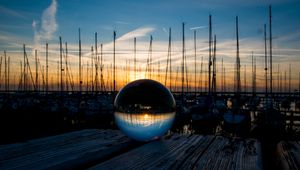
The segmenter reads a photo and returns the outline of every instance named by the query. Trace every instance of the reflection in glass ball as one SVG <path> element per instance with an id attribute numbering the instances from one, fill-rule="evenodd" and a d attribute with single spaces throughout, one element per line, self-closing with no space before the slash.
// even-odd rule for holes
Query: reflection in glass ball
<path id="1" fill-rule="evenodd" d="M 116 125 L 121 129 L 121 131 L 131 138 L 141 141 L 147 141 L 155 139 L 163 135 L 167 131 L 171 128 L 173 122 L 175 117 L 175 112 L 176 104 L 173 96 L 169 90 L 160 83 L 156 81 L 147 79 L 140 79 L 132 82 L 126 85 L 118 94 L 114 102 L 114 107 L 115 111 L 114 113 Z"/>

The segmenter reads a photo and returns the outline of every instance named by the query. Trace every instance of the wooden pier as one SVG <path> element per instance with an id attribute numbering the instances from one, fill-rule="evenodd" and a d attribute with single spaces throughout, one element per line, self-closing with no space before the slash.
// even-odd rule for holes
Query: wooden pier
<path id="1" fill-rule="evenodd" d="M 136 142 L 128 138 L 119 131 L 115 130 L 86 129 L 86 130 L 77 131 L 59 135 L 17 143 L 4 145 L 0 145 L 0 169 L 97 169 L 263 169 L 261 146 L 260 143 L 255 139 L 229 138 L 221 136 L 204 135 L 195 135 L 169 134 L 157 140 L 145 143 Z"/>
<path id="2" fill-rule="evenodd" d="M 281 169 L 299 169 L 300 167 L 300 142 L 298 141 L 281 141 L 277 146 L 277 157 L 280 170 Z"/>

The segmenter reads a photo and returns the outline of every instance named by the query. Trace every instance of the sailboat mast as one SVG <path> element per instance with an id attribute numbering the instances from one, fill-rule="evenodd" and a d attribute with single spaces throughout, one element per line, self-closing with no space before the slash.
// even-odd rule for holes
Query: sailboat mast
<path id="1" fill-rule="evenodd" d="M 94 92 L 94 76 L 93 72 L 94 64 L 94 50 L 92 45 L 91 48 L 91 71 L 90 69 L 91 73 L 91 92 Z"/>
<path id="2" fill-rule="evenodd" d="M 62 42 L 61 37 L 59 37 L 60 45 L 60 90 L 62 94 L 63 88 L 63 72 L 62 57 Z"/>
<path id="3" fill-rule="evenodd" d="M 211 19 L 211 15 L 209 15 L 209 60 L 208 64 L 209 68 L 208 75 L 208 93 L 211 94 L 211 67 L 212 63 L 211 59 L 212 57 L 211 55 L 212 51 L 211 47 L 212 39 L 212 26 Z"/>
<path id="4" fill-rule="evenodd" d="M 290 95 L 291 92 L 291 62 L 289 65 L 289 90 L 288 91 Z"/>
<path id="5" fill-rule="evenodd" d="M 182 87 L 181 86 L 182 90 L 181 88 L 182 96 L 182 103 L 184 99 L 184 93 L 183 95 L 184 91 L 184 79 L 185 67 L 184 69 L 185 65 L 185 42 L 184 29 L 185 23 L 182 23 L 182 85 L 181 83 Z"/>
<path id="6" fill-rule="evenodd" d="M 115 65 L 115 47 L 116 35 L 116 31 L 114 31 L 113 34 L 113 95 L 114 93 L 113 97 L 114 95 L 113 100 L 115 97 L 116 86 L 115 75 L 115 68 L 116 70 Z"/>
<path id="7" fill-rule="evenodd" d="M 247 90 L 247 85 L 246 72 L 246 65 L 244 65 L 244 91 L 246 94 Z"/>
<path id="8" fill-rule="evenodd" d="M 65 75 L 66 87 L 67 93 L 69 90 L 69 82 L 71 85 L 71 81 L 69 73 L 68 64 L 68 49 L 67 42 L 65 42 Z"/>
<path id="9" fill-rule="evenodd" d="M 81 61 L 81 38 L 80 27 L 78 31 L 79 35 L 79 90 L 81 94 L 82 90 L 82 77 L 81 68 L 82 70 Z"/>
<path id="10" fill-rule="evenodd" d="M 272 85 L 273 85 L 272 80 L 273 82 L 272 77 L 272 23 L 271 8 L 271 4 L 269 7 L 269 25 L 270 23 L 269 31 L 270 37 L 269 41 L 270 45 L 270 91 L 272 97 L 272 88 L 273 90 Z"/>
<path id="11" fill-rule="evenodd" d="M 153 72 L 152 65 L 152 44 L 153 38 L 151 34 L 150 36 L 150 42 L 149 51 L 150 55 L 149 64 L 149 76 L 150 80 L 152 76 L 152 70 Z"/>
<path id="12" fill-rule="evenodd" d="M 277 74 L 278 72 L 277 77 L 277 92 L 281 91 L 280 90 L 280 80 L 279 82 L 280 78 L 280 64 L 278 64 L 278 69 L 277 67 L 278 71 Z"/>
<path id="13" fill-rule="evenodd" d="M 0 91 L 1 91 L 1 85 L 2 85 L 1 76 L 2 75 L 2 72 L 1 71 L 2 71 L 2 59 L 4 58 L 1 56 L 1 58 L 0 58 Z M 21 69 L 21 73 L 22 73 L 22 69 Z M 21 75 L 22 76 L 22 74 Z M 22 66 L 22 65 L 21 65 Z M 22 67 L 21 67 L 22 68 Z"/>
<path id="14" fill-rule="evenodd" d="M 252 95 L 254 96 L 255 95 L 254 82 L 254 61 L 253 50 L 252 53 Z"/>
<path id="15" fill-rule="evenodd" d="M 224 92 L 224 85 L 223 87 L 224 83 L 223 70 L 224 66 L 223 65 L 223 57 L 221 60 L 221 92 Z"/>
<path id="16" fill-rule="evenodd" d="M 203 91 L 203 85 L 202 87 L 203 83 L 203 55 L 201 59 L 200 72 L 200 88 L 201 94 Z"/>
<path id="17" fill-rule="evenodd" d="M 5 82 L 4 80 L 5 84 L 5 90 L 7 93 L 7 62 L 6 51 L 4 51 L 4 67 L 5 67 L 4 72 L 4 76 Z"/>
<path id="18" fill-rule="evenodd" d="M 194 86 L 195 95 L 196 97 L 197 89 L 197 77 L 196 79 L 197 75 L 196 73 L 197 73 L 196 61 L 197 59 L 196 60 L 197 56 L 196 58 L 197 54 L 196 49 L 197 48 L 196 44 L 197 46 L 196 41 L 196 30 L 194 30 L 194 83 L 195 81 Z"/>
<path id="19" fill-rule="evenodd" d="M 136 68 L 137 70 L 136 65 L 136 37 L 134 37 L 134 78 L 136 81 L 136 73 L 137 71 Z"/>
<path id="20" fill-rule="evenodd" d="M 48 94 L 48 90 L 49 86 L 48 81 L 48 43 L 46 43 L 46 94 Z"/>
<path id="21" fill-rule="evenodd" d="M 103 92 L 104 86 L 103 71 L 104 66 L 103 65 L 103 44 L 101 44 L 100 47 L 100 54 L 101 52 L 100 57 L 101 57 L 100 62 L 100 70 L 101 74 L 100 72 L 101 76 L 100 74 L 101 79 L 100 86 L 100 91 Z"/>
<path id="22" fill-rule="evenodd" d="M 95 32 L 95 61 L 96 71 L 95 75 L 96 73 L 95 78 L 95 88 L 97 94 L 98 91 L 98 74 L 99 60 L 98 53 L 97 36 L 97 32 Z M 102 68 L 101 70 L 101 76 L 102 74 Z"/>
<path id="23" fill-rule="evenodd" d="M 237 49 L 236 54 L 236 82 L 237 80 L 236 84 L 237 82 L 236 87 L 237 85 L 236 89 L 236 92 L 239 94 L 241 90 L 240 74 L 240 64 L 239 49 L 239 37 L 238 22 L 238 16 L 236 16 L 236 40 L 237 46 L 235 47 L 237 47 L 236 51 Z"/>
<path id="24" fill-rule="evenodd" d="M 171 43 L 171 28 L 169 28 L 169 51 L 168 49 L 169 53 L 169 60 L 170 64 L 169 71 L 169 80 L 170 78 L 169 85 L 170 91 L 172 91 L 172 82 L 171 84 L 172 78 L 172 58 Z"/>
<path id="25" fill-rule="evenodd" d="M 264 24 L 264 38 L 265 52 L 265 92 L 267 97 L 268 93 L 268 74 L 267 69 L 268 71 L 267 62 L 267 44 L 266 29 L 266 24 Z"/>
<path id="26" fill-rule="evenodd" d="M 213 78 L 212 82 L 213 88 L 212 86 L 213 90 L 212 88 L 213 93 L 216 93 L 216 81 L 217 83 L 216 78 L 216 35 L 214 35 L 214 39 L 213 52 Z"/>
<path id="27" fill-rule="evenodd" d="M 7 69 L 7 75 L 8 73 L 7 77 L 8 81 L 7 79 L 7 90 L 9 93 L 10 89 L 10 56 L 8 56 L 8 60 Z"/>
<path id="28" fill-rule="evenodd" d="M 23 58 L 24 56 L 23 61 L 24 59 L 23 63 L 24 61 L 23 65 L 24 63 L 23 72 L 23 90 L 26 91 L 26 82 L 27 84 L 26 79 L 26 57 L 25 44 L 23 44 Z"/>
<path id="29" fill-rule="evenodd" d="M 37 50 L 35 50 L 35 55 L 36 69 L 36 77 L 35 75 L 36 81 L 36 90 L 35 88 L 36 92 L 39 90 L 38 77 L 38 63 L 37 54 Z"/>
<path id="30" fill-rule="evenodd" d="M 299 71 L 299 77 L 298 88 L 299 94 L 300 92 L 300 73 Z"/>

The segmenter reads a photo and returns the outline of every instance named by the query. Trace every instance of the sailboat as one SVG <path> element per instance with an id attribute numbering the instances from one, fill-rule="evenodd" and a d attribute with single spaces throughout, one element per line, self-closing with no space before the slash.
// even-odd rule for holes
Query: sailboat
<path id="1" fill-rule="evenodd" d="M 266 78 L 266 94 L 265 99 L 262 104 L 262 111 L 259 115 L 257 122 L 258 128 L 259 126 L 258 133 L 261 133 L 262 137 L 268 140 L 274 139 L 282 136 L 285 130 L 285 120 L 284 116 L 280 111 L 279 106 L 274 104 L 273 100 L 272 87 L 272 45 L 271 14 L 271 6 L 269 7 L 270 23 L 270 74 L 270 88 L 268 92 L 267 79 L 267 75 Z M 265 55 L 266 53 L 266 25 L 265 27 Z M 265 62 L 267 62 L 267 59 L 265 59 Z"/>
<path id="2" fill-rule="evenodd" d="M 216 106 L 221 106 L 221 103 L 216 104 L 215 102 L 216 96 L 216 61 L 215 56 L 216 58 L 216 36 L 214 36 L 214 47 L 212 51 L 212 42 L 211 19 L 211 15 L 209 15 L 209 63 L 208 68 L 209 72 L 208 83 L 208 95 L 197 96 L 197 97 L 194 104 L 193 105 L 189 107 L 189 112 L 191 116 L 192 125 L 193 131 L 194 129 L 196 133 L 207 134 L 212 134 L 216 132 L 217 126 L 219 123 L 221 113 L 222 109 L 217 109 L 223 107 L 218 107 Z M 213 74 L 211 74 L 211 66 L 213 66 Z M 213 56 L 212 54 L 213 51 Z"/>
<path id="3" fill-rule="evenodd" d="M 240 93 L 241 89 L 240 74 L 240 65 L 239 48 L 239 44 L 238 23 L 238 18 L 236 15 L 236 33 L 237 43 L 236 64 L 236 79 L 235 77 L 236 83 L 236 91 L 234 96 L 231 100 L 232 105 L 230 109 L 223 115 L 223 130 L 230 133 L 233 133 L 233 135 L 244 135 L 248 133 L 250 129 L 251 125 L 251 120 L 249 111 L 242 109 L 243 105 L 245 105 L 245 99 L 241 97 Z"/>

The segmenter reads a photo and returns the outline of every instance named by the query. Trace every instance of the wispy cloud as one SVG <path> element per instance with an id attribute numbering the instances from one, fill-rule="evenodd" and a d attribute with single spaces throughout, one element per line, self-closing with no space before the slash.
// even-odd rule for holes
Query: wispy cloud
<path id="1" fill-rule="evenodd" d="M 119 41 L 124 41 L 133 39 L 134 37 L 138 38 L 139 37 L 143 37 L 154 31 L 156 29 L 153 27 L 143 27 L 139 28 L 125 34 L 117 39 Z"/>
<path id="2" fill-rule="evenodd" d="M 116 24 L 126 25 L 130 25 L 130 23 L 129 22 L 121 21 L 115 21 Z"/>
<path id="3" fill-rule="evenodd" d="M 34 32 L 34 46 L 37 50 L 39 47 L 41 42 L 44 41 L 48 41 L 52 39 L 53 38 L 58 26 L 56 20 L 57 5 L 57 1 L 56 0 L 52 0 L 52 2 L 48 8 L 44 10 L 42 16 L 41 21 L 41 25 L 39 28 L 39 22 L 34 20 L 32 24 L 32 25 Z"/>
<path id="4" fill-rule="evenodd" d="M 195 30 L 200 29 L 207 28 L 207 26 L 198 26 L 196 27 L 191 27 L 190 30 Z"/>
<path id="5" fill-rule="evenodd" d="M 1 6 L 0 7 L 0 13 L 7 15 L 12 16 L 19 18 L 26 19 L 26 17 L 20 13 L 14 10 Z"/>

